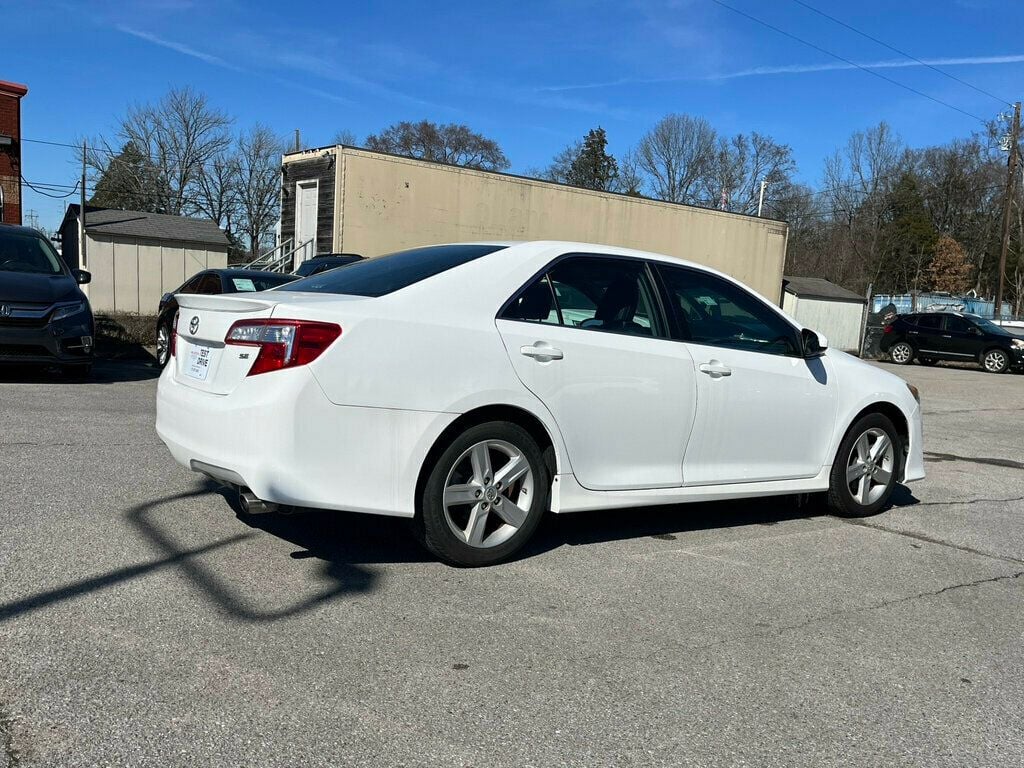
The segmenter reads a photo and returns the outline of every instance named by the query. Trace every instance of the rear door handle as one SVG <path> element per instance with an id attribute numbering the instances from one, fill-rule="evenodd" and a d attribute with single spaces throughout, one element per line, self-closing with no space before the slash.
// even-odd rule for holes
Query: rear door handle
<path id="1" fill-rule="evenodd" d="M 719 361 L 715 360 L 710 361 L 699 365 L 699 370 L 703 373 L 710 375 L 713 378 L 717 378 L 732 375 L 732 370 Z"/>
<path id="2" fill-rule="evenodd" d="M 560 349 L 554 348 L 545 342 L 539 341 L 532 345 L 526 345 L 521 347 L 520 351 L 522 355 L 533 358 L 539 362 L 546 362 L 563 359 L 563 353 Z"/>

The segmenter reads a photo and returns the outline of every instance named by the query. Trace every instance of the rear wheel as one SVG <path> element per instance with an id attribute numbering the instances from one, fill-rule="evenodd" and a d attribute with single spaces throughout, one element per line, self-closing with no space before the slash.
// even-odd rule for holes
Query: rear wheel
<path id="1" fill-rule="evenodd" d="M 893 345 L 889 351 L 889 355 L 892 361 L 897 364 L 904 365 L 910 364 L 913 360 L 914 355 L 914 351 L 910 344 L 904 341 L 900 341 Z"/>
<path id="2" fill-rule="evenodd" d="M 832 468 L 828 498 L 828 508 L 834 514 L 845 517 L 863 517 L 876 514 L 886 507 L 897 483 L 903 452 L 901 440 L 891 421 L 882 414 L 875 413 L 864 416 L 853 425 L 842 442 Z"/>
<path id="3" fill-rule="evenodd" d="M 489 422 L 468 428 L 452 440 L 434 464 L 424 485 L 413 527 L 414 534 L 429 551 L 446 563 L 462 566 L 484 566 L 500 562 L 522 547 L 534 532 L 547 506 L 550 479 L 540 448 L 529 433 L 517 425 L 505 422 Z"/>
<path id="4" fill-rule="evenodd" d="M 1009 356 L 1003 349 L 995 348 L 987 351 L 983 354 L 982 361 L 982 365 L 987 372 L 994 373 L 1004 373 L 1009 367 L 1010 361 Z"/>
<path id="5" fill-rule="evenodd" d="M 159 323 L 157 331 L 157 361 L 158 367 L 163 368 L 168 362 L 170 355 L 170 349 L 171 327 L 167 321 Z"/>

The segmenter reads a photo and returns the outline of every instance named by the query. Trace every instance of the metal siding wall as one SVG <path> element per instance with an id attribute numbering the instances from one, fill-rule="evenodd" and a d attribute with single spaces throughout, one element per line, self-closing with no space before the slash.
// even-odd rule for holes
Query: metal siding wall
<path id="1" fill-rule="evenodd" d="M 436 243 L 493 239 L 510 240 L 553 239 L 603 243 L 658 252 L 714 267 L 746 283 L 774 303 L 779 303 L 785 254 L 786 224 L 779 222 L 580 189 L 347 149 L 341 154 L 345 170 L 340 213 L 344 249 L 372 257 L 403 248 Z"/>
<path id="2" fill-rule="evenodd" d="M 183 284 L 188 276 L 185 272 L 185 261 L 183 249 L 165 246 L 161 245 L 161 294 L 173 291 Z"/>
<path id="3" fill-rule="evenodd" d="M 803 297 L 799 300 L 793 317 L 802 325 L 825 335 L 831 348 L 847 351 L 856 351 L 858 346 L 862 321 L 862 313 L 864 305 L 856 302 L 834 301 Z"/>
<path id="4" fill-rule="evenodd" d="M 87 245 L 88 269 L 92 276 L 92 280 L 88 287 L 90 304 L 94 312 L 109 312 L 115 310 L 114 289 L 115 282 L 114 275 L 113 245 L 110 240 L 97 238 L 91 235 L 87 235 L 88 240 Z"/>
<path id="5" fill-rule="evenodd" d="M 151 314 L 156 313 L 159 300 L 163 293 L 163 248 L 157 244 L 140 242 L 138 248 L 139 279 L 138 312 L 145 314 Z"/>
<path id="6" fill-rule="evenodd" d="M 119 312 L 138 312 L 139 304 L 139 296 L 138 247 L 136 242 L 131 240 L 113 240 L 114 282 L 114 309 Z"/>

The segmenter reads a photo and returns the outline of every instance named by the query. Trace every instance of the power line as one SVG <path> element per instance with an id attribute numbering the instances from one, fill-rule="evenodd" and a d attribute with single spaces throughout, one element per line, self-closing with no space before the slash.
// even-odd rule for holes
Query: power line
<path id="1" fill-rule="evenodd" d="M 853 61 L 806 40 L 732 6 L 720 0 L 711 0 L 716 4 L 773 31 L 876 77 L 957 112 L 976 120 L 984 124 L 988 124 L 986 120 L 949 103 L 925 93 L 863 65 Z"/>
<path id="2" fill-rule="evenodd" d="M 50 194 L 38 188 L 22 176 L 21 177 L 21 181 L 32 190 L 43 196 L 54 199 L 65 199 L 71 196 L 77 191 L 79 186 L 77 182 L 68 194 L 59 195 Z M 40 186 L 51 187 L 51 185 L 46 185 L 36 182 Z M 50 191 L 55 191 L 52 187 Z M 55 185 L 58 186 L 67 186 L 65 185 Z"/>
<path id="3" fill-rule="evenodd" d="M 803 0 L 792 0 L 797 4 L 863 37 L 929 69 L 993 99 L 1005 105 L 1013 106 L 1012 102 L 995 95 L 912 55 L 850 25 L 833 16 L 812 6 Z"/>

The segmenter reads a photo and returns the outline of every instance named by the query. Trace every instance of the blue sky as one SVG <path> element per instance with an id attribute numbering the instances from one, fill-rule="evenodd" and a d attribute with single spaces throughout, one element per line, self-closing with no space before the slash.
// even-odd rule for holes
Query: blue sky
<path id="1" fill-rule="evenodd" d="M 61 142 L 109 132 L 129 104 L 157 99 L 172 85 L 192 85 L 245 127 L 259 120 L 285 135 L 299 127 L 306 143 L 328 143 L 340 128 L 362 137 L 400 119 L 466 123 L 501 142 L 516 173 L 545 165 L 556 152 L 599 123 L 607 130 L 613 153 L 625 153 L 658 118 L 673 111 L 703 116 L 724 133 L 761 131 L 793 147 L 802 181 L 817 184 L 823 159 L 854 132 L 886 119 L 912 147 L 941 143 L 979 128 L 978 120 L 860 71 L 707 0 L 563 0 L 503 2 L 243 2 L 239 0 L 96 0 L 88 3 L 0 0 L 5 45 L 0 52 L 0 78 L 28 84 L 30 91 L 23 103 L 23 137 Z M 1024 79 L 1024 3 L 992 0 L 806 0 L 809 4 L 1006 100 L 1021 99 Z M 1004 108 L 1000 102 L 909 61 L 817 15 L 792 0 L 724 0 L 732 6 L 854 62 L 877 65 L 876 71 L 978 117 L 990 118 Z M 25 143 L 23 173 L 29 181 L 73 184 L 78 174 L 71 149 Z M 37 211 L 43 226 L 56 226 L 65 205 L 26 189 L 25 208 Z"/>

